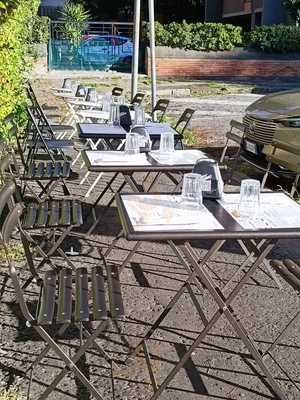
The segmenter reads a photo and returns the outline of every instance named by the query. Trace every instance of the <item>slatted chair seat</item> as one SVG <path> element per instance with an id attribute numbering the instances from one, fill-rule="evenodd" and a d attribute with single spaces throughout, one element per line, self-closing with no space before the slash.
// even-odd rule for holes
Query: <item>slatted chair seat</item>
<path id="1" fill-rule="evenodd" d="M 103 397 L 99 390 L 84 373 L 78 365 L 80 358 L 91 348 L 95 348 L 99 356 L 105 359 L 111 370 L 112 389 L 114 392 L 114 384 L 113 367 L 116 363 L 98 340 L 112 320 L 116 324 L 125 317 L 119 276 L 117 266 L 107 266 L 103 257 L 100 265 L 88 269 L 84 267 L 78 268 L 59 268 L 53 263 L 52 268 L 42 275 L 34 265 L 32 242 L 23 228 L 20 220 L 24 213 L 24 203 L 12 204 L 15 187 L 14 182 L 7 182 L 0 191 L 0 217 L 5 219 L 1 226 L 0 243 L 4 248 L 8 263 L 10 277 L 15 290 L 19 306 L 27 325 L 32 327 L 46 343 L 33 362 L 31 368 L 27 399 L 31 398 L 30 392 L 34 371 L 51 349 L 62 362 L 64 366 L 54 378 L 49 380 L 43 392 L 38 394 L 37 398 L 41 400 L 47 398 L 56 388 L 65 376 L 71 371 L 96 400 L 105 400 L 107 396 Z M 21 286 L 20 276 L 9 256 L 8 247 L 12 238 L 12 234 L 16 229 L 19 233 L 26 260 L 31 276 L 27 282 L 32 283 L 36 286 L 37 311 L 33 314 L 28 306 L 24 290 L 27 285 Z M 58 338 L 62 338 L 64 334 L 70 326 L 78 332 L 79 343 L 72 344 L 72 352 L 68 353 L 65 349 L 66 344 L 61 344 Z M 104 265 L 106 272 L 104 276 L 102 265 Z M 47 329 L 54 326 L 59 329 Z M 7 216 L 7 208 L 10 210 Z"/>
<path id="2" fill-rule="evenodd" d="M 62 199 L 56 200 L 45 201 L 41 203 L 35 202 L 31 202 L 27 204 L 22 217 L 22 228 L 27 229 L 52 228 L 57 227 L 79 226 L 83 224 L 82 208 L 81 203 L 77 200 L 71 200 Z"/>
<path id="3" fill-rule="evenodd" d="M 30 148 L 34 148 L 33 147 L 37 149 L 44 148 L 45 148 L 46 145 L 48 149 L 53 150 L 66 148 L 70 147 L 73 148 L 74 144 L 73 140 L 61 139 L 46 139 L 42 140 L 28 140 L 26 145 Z"/>
<path id="4" fill-rule="evenodd" d="M 45 273 L 40 295 L 40 299 L 37 310 L 36 319 L 38 325 L 67 324 L 72 322 L 77 323 L 83 322 L 107 320 L 109 315 L 114 320 L 122 320 L 124 317 L 124 309 L 118 272 L 116 268 L 107 268 L 108 303 L 105 287 L 105 279 L 102 267 L 93 267 L 90 271 L 83 267 L 77 269 L 75 273 L 70 268 L 65 268 L 58 272 L 51 270 Z M 108 312 L 110 307 L 110 313 Z"/>
<path id="5" fill-rule="evenodd" d="M 76 129 L 74 127 L 70 125 L 52 124 L 50 126 L 52 130 L 54 133 L 67 132 L 72 132 Z"/>
<path id="6" fill-rule="evenodd" d="M 33 180 L 37 179 L 40 180 L 58 179 L 62 178 L 66 179 L 70 177 L 71 171 L 71 162 L 59 162 L 52 163 L 54 162 L 33 162 L 28 166 L 27 170 L 22 178 L 22 179 L 27 180 Z"/>

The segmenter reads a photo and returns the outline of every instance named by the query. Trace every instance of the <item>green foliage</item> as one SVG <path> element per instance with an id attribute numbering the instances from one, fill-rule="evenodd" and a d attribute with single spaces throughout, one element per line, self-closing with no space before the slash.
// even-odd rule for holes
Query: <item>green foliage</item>
<path id="1" fill-rule="evenodd" d="M 213 23 L 188 23 L 184 21 L 180 23 L 173 22 L 165 25 L 156 22 L 156 42 L 158 46 L 166 46 L 174 48 L 179 48 L 187 50 L 210 51 L 218 51 L 231 50 L 238 46 L 242 45 L 243 41 L 242 36 L 242 28 L 240 27 L 229 24 Z M 149 26 L 148 23 L 145 27 L 147 35 Z"/>
<path id="2" fill-rule="evenodd" d="M 38 43 L 47 44 L 49 39 L 49 33 L 50 35 L 49 28 L 50 20 L 48 17 L 44 16 L 35 15 L 32 19 L 32 35 L 31 39 L 32 43 Z"/>
<path id="3" fill-rule="evenodd" d="M 300 0 L 282 0 L 283 5 L 285 6 L 288 11 L 291 18 L 298 24 L 299 24 L 300 20 Z"/>
<path id="4" fill-rule="evenodd" d="M 83 5 L 79 3 L 80 4 L 75 4 L 68 1 L 65 5 L 61 13 L 64 23 L 62 28 L 62 32 L 65 38 L 69 40 L 72 44 L 77 45 L 81 40 L 82 34 L 88 27 L 88 23 L 89 13 L 85 10 Z"/>
<path id="5" fill-rule="evenodd" d="M 272 25 L 270 26 L 264 26 L 258 27 L 253 30 L 245 35 L 245 40 L 249 47 L 252 47 L 258 50 L 266 52 L 283 53 L 296 52 L 300 52 L 300 27 L 292 25 Z"/>
<path id="6" fill-rule="evenodd" d="M 24 106 L 26 102 L 26 97 L 24 91 L 24 83 L 28 65 L 27 54 L 29 44 L 31 41 L 32 30 L 31 29 L 31 21 L 34 15 L 36 15 L 39 4 L 39 0 L 16 0 L 13 7 L 6 8 L 6 11 L 0 14 L 0 108 L 0 138 L 7 135 L 8 129 L 4 121 L 6 116 L 12 113 L 16 115 L 17 122 L 24 118 Z M 6 3 L 12 3 L 11 1 Z"/>

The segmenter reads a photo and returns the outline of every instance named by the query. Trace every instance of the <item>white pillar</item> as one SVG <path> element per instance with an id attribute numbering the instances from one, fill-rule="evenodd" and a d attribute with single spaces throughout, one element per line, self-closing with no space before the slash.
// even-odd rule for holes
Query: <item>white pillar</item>
<path id="1" fill-rule="evenodd" d="M 154 4 L 154 0 L 148 0 L 149 10 L 149 14 L 150 36 L 150 46 L 151 68 L 151 78 L 152 100 L 152 109 L 153 109 L 156 103 L 156 88 L 157 84 L 156 79 L 156 66 L 155 45 L 155 21 Z"/>
<path id="2" fill-rule="evenodd" d="M 135 0 L 134 5 L 134 45 L 133 49 L 132 68 L 131 94 L 131 98 L 132 100 L 138 90 L 138 81 L 139 59 L 139 54 L 140 32 L 140 24 L 141 4 L 141 0 Z"/>

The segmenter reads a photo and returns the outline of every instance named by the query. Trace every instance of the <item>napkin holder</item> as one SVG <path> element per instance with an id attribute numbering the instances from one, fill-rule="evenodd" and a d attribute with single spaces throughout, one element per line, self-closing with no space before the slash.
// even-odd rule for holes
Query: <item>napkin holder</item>
<path id="1" fill-rule="evenodd" d="M 215 160 L 211 159 L 202 159 L 196 162 L 194 167 L 193 172 L 201 175 L 207 177 L 207 181 L 210 181 L 211 185 L 210 186 L 210 191 L 203 191 L 202 194 L 203 198 L 220 199 L 222 196 L 224 184 L 221 175 L 220 170 L 218 164 Z"/>

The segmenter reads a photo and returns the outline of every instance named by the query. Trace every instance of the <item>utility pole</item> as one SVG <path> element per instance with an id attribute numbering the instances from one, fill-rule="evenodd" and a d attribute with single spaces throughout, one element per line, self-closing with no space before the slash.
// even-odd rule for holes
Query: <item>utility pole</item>
<path id="1" fill-rule="evenodd" d="M 150 37 L 150 44 L 151 66 L 151 81 L 152 103 L 152 109 L 155 107 L 157 95 L 156 92 L 156 88 L 157 84 L 156 79 L 156 64 L 155 43 L 155 17 L 154 4 L 154 0 L 148 0 L 149 12 Z"/>
<path id="2" fill-rule="evenodd" d="M 134 5 L 134 45 L 133 49 L 132 68 L 131 92 L 131 98 L 132 100 L 138 90 L 138 79 L 139 65 L 139 61 L 140 27 L 141 5 L 141 0 L 135 0 Z"/>

